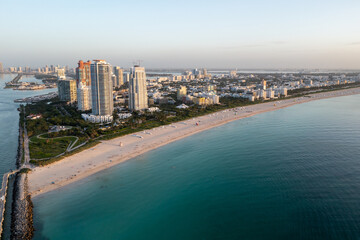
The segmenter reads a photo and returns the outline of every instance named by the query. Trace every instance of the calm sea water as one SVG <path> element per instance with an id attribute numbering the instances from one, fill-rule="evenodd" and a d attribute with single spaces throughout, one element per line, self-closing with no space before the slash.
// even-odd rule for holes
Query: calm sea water
<path id="1" fill-rule="evenodd" d="M 55 90 L 52 89 L 41 90 L 35 91 L 15 91 L 11 89 L 4 89 L 5 83 L 12 80 L 17 74 L 0 74 L 0 141 L 0 172 L 1 176 L 6 172 L 7 172 L 11 169 L 15 169 L 16 157 L 18 145 L 18 133 L 19 113 L 17 110 L 20 104 L 18 103 L 14 103 L 15 99 L 38 95 L 47 93 Z M 23 77 L 22 81 L 28 81 L 39 82 L 32 77 Z M 0 182 L 2 181 L 2 177 L 0 177 Z"/>
<path id="2" fill-rule="evenodd" d="M 36 239 L 87 239 L 176 239 L 360 239 L 360 95 L 317 101 L 259 115 L 227 124 L 165 146 L 61 189 L 38 197 L 34 199 Z"/>

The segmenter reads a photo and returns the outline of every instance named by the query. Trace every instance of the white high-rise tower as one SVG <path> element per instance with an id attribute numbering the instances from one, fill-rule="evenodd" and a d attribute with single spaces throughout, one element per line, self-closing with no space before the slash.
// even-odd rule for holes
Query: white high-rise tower
<path id="1" fill-rule="evenodd" d="M 111 79 L 112 73 L 111 66 L 106 61 L 102 60 L 94 60 L 94 62 L 91 66 L 91 74 L 92 110 L 92 114 L 97 115 L 104 116 L 113 114 L 113 95 L 112 90 L 113 92 L 112 77 Z"/>
<path id="2" fill-rule="evenodd" d="M 129 91 L 129 109 L 133 111 L 143 110 L 148 108 L 148 99 L 146 83 L 146 77 L 145 68 L 135 65 L 134 67 L 130 69 Z"/>

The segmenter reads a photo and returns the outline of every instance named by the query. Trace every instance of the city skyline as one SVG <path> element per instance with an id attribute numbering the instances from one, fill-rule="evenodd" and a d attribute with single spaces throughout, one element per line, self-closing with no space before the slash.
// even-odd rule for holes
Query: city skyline
<path id="1" fill-rule="evenodd" d="M 64 1 L 60 3 L 37 1 L 28 2 L 23 0 L 15 1 L 6 0 L 1 3 L 4 10 L 0 19 L 4 23 L 11 19 L 12 24 L 4 24 L 1 31 L 6 37 L 0 39 L 1 61 L 5 67 L 16 66 L 27 66 L 36 67 L 52 63 L 72 66 L 80 59 L 91 59 L 105 58 L 115 66 L 131 67 L 136 59 L 141 59 L 147 68 L 186 68 L 190 67 L 256 69 L 262 68 L 339 69 L 359 69 L 360 55 L 360 33 L 356 31 L 359 20 L 360 3 L 354 0 L 338 1 L 284 1 L 280 0 L 268 2 L 263 0 L 249 1 L 185 1 L 180 2 L 170 1 L 154 1 L 118 2 L 109 0 L 100 5 L 95 1 Z M 91 34 L 94 28 L 98 34 Z M 79 22 L 81 22 L 81 31 L 79 31 Z"/>

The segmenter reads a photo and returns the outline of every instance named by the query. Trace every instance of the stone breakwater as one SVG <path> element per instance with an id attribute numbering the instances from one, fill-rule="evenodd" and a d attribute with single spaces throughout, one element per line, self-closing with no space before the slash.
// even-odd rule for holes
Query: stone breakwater
<path id="1" fill-rule="evenodd" d="M 22 162 L 21 162 L 23 158 L 23 146 L 24 142 L 23 137 L 23 128 L 20 123 L 19 126 L 19 130 L 18 145 L 17 156 L 16 160 L 16 164 L 17 168 L 20 168 L 22 164 Z"/>
<path id="2" fill-rule="evenodd" d="M 28 240 L 32 239 L 34 230 L 33 225 L 33 205 L 31 200 L 31 196 L 28 194 L 27 185 L 27 174 L 23 173 L 17 173 L 14 185 L 14 189 L 12 209 L 13 209 L 12 213 L 11 232 L 11 240 Z"/>

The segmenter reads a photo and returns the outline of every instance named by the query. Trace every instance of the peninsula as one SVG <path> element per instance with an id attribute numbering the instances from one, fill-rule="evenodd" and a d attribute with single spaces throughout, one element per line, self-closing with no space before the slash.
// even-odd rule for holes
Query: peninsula
<path id="1" fill-rule="evenodd" d="M 45 167 L 37 167 L 28 174 L 29 184 L 29 192 L 33 197 L 59 188 L 84 178 L 98 172 L 167 144 L 211 128 L 219 126 L 235 120 L 253 116 L 262 113 L 277 110 L 299 104 L 321 99 L 351 95 L 360 94 L 360 88 L 348 88 L 350 89 L 311 94 L 296 98 L 291 98 L 270 102 L 224 110 L 222 111 L 176 123 L 120 137 L 110 140 L 105 140 L 96 146 L 61 160 Z"/>

